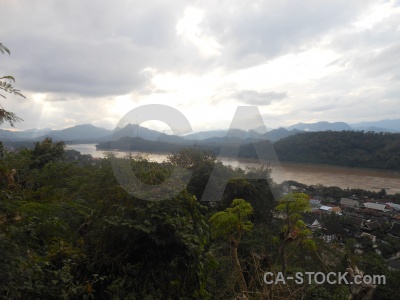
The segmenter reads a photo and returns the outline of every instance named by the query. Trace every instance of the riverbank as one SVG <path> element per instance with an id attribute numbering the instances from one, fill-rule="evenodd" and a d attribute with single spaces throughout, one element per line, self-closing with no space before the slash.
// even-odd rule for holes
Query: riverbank
<path id="1" fill-rule="evenodd" d="M 241 168 L 252 167 L 270 166 L 272 179 L 278 183 L 289 180 L 293 180 L 308 185 L 314 185 L 321 184 L 325 186 L 337 186 L 343 189 L 350 188 L 357 188 L 372 191 L 378 191 L 384 188 L 388 194 L 393 194 L 400 193 L 400 174 L 392 171 L 362 168 L 356 168 L 307 163 L 285 162 L 275 162 L 269 163 L 268 161 L 260 162 L 256 159 L 236 158 L 219 158 L 223 164 Z M 118 151 L 106 151 L 96 150 L 95 144 L 78 144 L 76 145 L 68 145 L 68 148 L 74 149 L 84 154 L 90 154 L 94 157 L 104 157 L 104 152 L 111 152 L 120 157 L 126 156 L 130 152 Z M 132 155 L 139 154 L 144 157 L 159 162 L 164 161 L 169 153 L 150 153 L 142 152 L 138 153 L 133 150 Z"/>

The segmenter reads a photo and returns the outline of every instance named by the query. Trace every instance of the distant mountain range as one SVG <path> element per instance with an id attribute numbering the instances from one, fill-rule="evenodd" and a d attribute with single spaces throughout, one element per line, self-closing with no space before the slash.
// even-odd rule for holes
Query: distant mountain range
<path id="1" fill-rule="evenodd" d="M 353 124 L 351 124 L 352 127 L 357 130 L 371 131 L 380 132 L 400 132 L 400 119 L 393 119 L 389 120 L 385 120 L 370 122 L 364 122 Z"/>
<path id="2" fill-rule="evenodd" d="M 254 130 L 244 131 L 239 129 L 215 130 L 191 133 L 183 136 L 170 135 L 135 124 L 129 124 L 113 131 L 87 124 L 80 125 L 60 130 L 52 130 L 48 128 L 19 131 L 0 130 L 0 140 L 6 148 L 11 150 L 25 147 L 30 148 L 37 142 L 49 137 L 56 141 L 63 141 L 67 144 L 96 144 L 97 149 L 103 151 L 132 151 L 156 153 L 171 153 L 186 148 L 210 151 L 217 155 L 228 157 L 255 158 L 261 160 L 272 161 L 278 158 L 284 161 L 290 161 L 382 169 L 400 170 L 400 151 L 398 146 L 400 137 L 400 119 L 398 120 L 384 120 L 377 122 L 366 122 L 349 125 L 343 122 L 334 122 L 300 123 L 284 128 L 279 128 L 264 132 L 259 128 Z M 386 132 L 381 134 L 375 132 Z"/>
<path id="3" fill-rule="evenodd" d="M 84 124 L 60 130 L 53 130 L 49 128 L 20 131 L 0 130 L 0 141 L 4 142 L 11 141 L 26 141 L 33 142 L 42 140 L 46 137 L 50 137 L 56 141 L 64 141 L 67 143 L 102 143 L 110 141 L 115 141 L 125 137 L 147 140 L 173 144 L 187 145 L 194 144 L 218 144 L 226 140 L 228 130 L 214 130 L 191 133 L 183 136 L 170 135 L 134 124 L 129 124 L 123 128 L 119 128 L 113 131 L 87 124 Z M 273 142 L 295 134 L 308 131 L 312 132 L 325 131 L 358 131 L 362 130 L 366 131 L 383 132 L 400 132 L 400 119 L 394 120 L 384 120 L 372 122 L 364 122 L 349 125 L 343 122 L 330 123 L 325 121 L 313 123 L 300 123 L 292 125 L 286 128 L 279 128 L 264 132 L 259 129 L 245 131 L 238 129 L 229 130 L 229 139 L 234 140 L 242 139 L 252 141 L 269 140 Z"/>
<path id="4" fill-rule="evenodd" d="M 82 125 L 79 125 L 61 130 L 53 130 L 35 139 L 42 139 L 46 137 L 50 137 L 54 140 L 62 140 L 67 142 L 71 141 L 71 142 L 83 140 L 96 142 L 110 135 L 111 131 L 106 129 L 94 126 L 90 124 L 86 124 Z"/>
<path id="5" fill-rule="evenodd" d="M 391 132 L 393 133 L 400 132 L 400 119 L 396 119 L 392 120 L 385 120 L 369 122 L 365 122 L 350 124 L 343 122 L 337 122 L 331 123 L 324 121 L 313 123 L 298 123 L 293 125 L 286 128 L 290 130 L 295 129 L 299 130 L 315 132 L 320 131 L 345 131 L 349 130 L 360 131 L 387 132 Z"/>
<path id="6" fill-rule="evenodd" d="M 322 122 L 312 123 L 298 123 L 294 125 L 288 127 L 287 129 L 291 130 L 295 129 L 303 131 L 309 131 L 313 132 L 318 131 L 329 131 L 327 130 L 333 131 L 354 130 L 351 126 L 346 123 L 342 122 L 328 123 L 330 122 L 323 121 Z"/>

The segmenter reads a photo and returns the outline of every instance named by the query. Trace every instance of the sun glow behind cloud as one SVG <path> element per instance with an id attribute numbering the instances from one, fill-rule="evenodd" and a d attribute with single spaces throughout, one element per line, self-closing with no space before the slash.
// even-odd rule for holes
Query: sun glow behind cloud
<path id="1" fill-rule="evenodd" d="M 213 37 L 206 34 L 201 28 L 201 24 L 204 14 L 202 10 L 195 8 L 190 7 L 185 10 L 184 15 L 177 23 L 176 28 L 177 35 L 182 37 L 197 47 L 197 48 L 202 55 L 207 57 L 211 56 L 220 55 L 219 48 L 221 47 Z"/>
<path id="2" fill-rule="evenodd" d="M 22 101 L 3 100 L 2 105 L 25 120 L 16 126 L 24 129 L 47 126 L 58 129 L 77 124 L 90 123 L 111 129 L 127 111 L 141 105 L 154 103 L 169 105 L 182 111 L 197 129 L 227 128 L 238 105 L 258 105 L 270 128 L 291 124 L 287 122 L 318 120 L 355 122 L 400 117 L 397 112 L 400 74 L 399 42 L 400 38 L 400 7 L 398 1 L 339 0 L 322 2 L 312 0 L 293 2 L 258 1 L 251 4 L 246 2 L 204 1 L 191 5 L 184 1 L 134 3 L 126 0 L 117 6 L 110 2 L 99 0 L 96 6 L 98 14 L 89 9 L 93 5 L 87 0 L 49 3 L 44 12 L 40 0 L 30 0 L 29 5 L 21 6 L 14 1 L 5 2 L 0 13 L 0 18 L 4 21 L 0 33 L 13 55 L 4 57 L 5 70 L 17 78 L 17 85 L 28 98 Z M 67 15 L 64 11 L 80 12 L 76 15 Z M 386 105 L 375 106 L 378 100 Z M 15 19 L 21 20 L 16 28 Z"/>
<path id="3" fill-rule="evenodd" d="M 256 89 L 261 86 L 265 88 L 281 88 L 293 84 L 298 85 L 311 81 L 335 71 L 337 67 L 328 65 L 333 61 L 338 58 L 337 54 L 330 50 L 326 50 L 319 48 L 314 48 L 303 52 L 282 56 L 266 63 L 258 66 L 238 71 L 229 75 L 229 79 L 236 82 L 244 89 Z"/>
<path id="4" fill-rule="evenodd" d="M 34 104 L 35 108 L 40 110 L 40 113 L 37 118 L 35 128 L 39 128 L 44 127 L 43 120 L 46 119 L 57 111 L 54 107 L 50 102 L 46 101 L 47 94 L 41 93 L 34 93 L 36 94 L 32 94 L 33 106 Z"/>

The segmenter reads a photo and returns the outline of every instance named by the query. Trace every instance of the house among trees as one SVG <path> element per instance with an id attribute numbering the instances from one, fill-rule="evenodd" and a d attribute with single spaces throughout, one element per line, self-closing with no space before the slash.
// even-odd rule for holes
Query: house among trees
<path id="1" fill-rule="evenodd" d="M 344 223 L 353 227 L 360 229 L 364 231 L 371 232 L 381 228 L 381 223 L 376 220 L 366 219 L 353 216 L 349 215 L 346 215 L 344 219 Z"/>
<path id="2" fill-rule="evenodd" d="M 345 231 L 339 223 L 327 223 L 323 226 L 322 230 L 322 234 L 321 238 L 326 242 L 329 243 L 336 240 L 341 240 L 345 237 L 346 233 Z"/>
<path id="3" fill-rule="evenodd" d="M 379 223 L 381 227 L 385 225 L 388 221 L 387 219 L 380 217 L 378 217 L 372 216 L 370 219 L 371 222 L 375 221 Z"/>
<path id="4" fill-rule="evenodd" d="M 352 207 L 358 207 L 356 208 L 360 207 L 360 205 L 359 201 L 353 199 L 347 198 L 341 198 L 340 203 L 340 205 Z"/>
<path id="5" fill-rule="evenodd" d="M 323 211 L 330 212 L 331 211 L 331 207 L 329 206 L 321 205 L 319 209 Z"/>
<path id="6" fill-rule="evenodd" d="M 344 223 L 353 227 L 360 228 L 361 228 L 362 225 L 364 221 L 365 220 L 361 218 L 348 215 L 346 215 L 344 219 Z"/>
<path id="7" fill-rule="evenodd" d="M 378 221 L 364 220 L 361 227 L 363 229 L 371 232 L 380 228 L 382 227 Z"/>
<path id="8" fill-rule="evenodd" d="M 311 209 L 314 210 L 319 209 L 321 205 L 321 200 L 313 198 L 314 199 L 310 199 L 309 201 Z"/>
<path id="9" fill-rule="evenodd" d="M 357 209 L 353 207 L 342 207 L 342 212 L 346 215 L 354 216 L 356 217 L 363 218 L 363 214 L 361 210 L 359 209 Z"/>
<path id="10" fill-rule="evenodd" d="M 389 202 L 390 203 L 385 203 L 386 205 L 390 207 L 394 210 L 396 211 L 400 211 L 400 204 L 397 204 Z"/>
<path id="11" fill-rule="evenodd" d="M 313 231 L 322 228 L 322 225 L 319 219 L 320 217 L 320 216 L 313 214 L 304 214 L 303 216 L 303 220 L 308 228 Z"/>
<path id="12" fill-rule="evenodd" d="M 376 242 L 376 236 L 368 233 L 366 233 L 365 232 L 361 234 L 361 237 L 364 237 L 370 239 L 368 240 L 372 240 L 370 241 L 374 243 Z"/>
<path id="13" fill-rule="evenodd" d="M 317 220 L 319 219 L 315 219 L 313 223 L 310 225 L 310 229 L 312 230 L 321 229 L 322 227 L 321 223 Z"/>
<path id="14" fill-rule="evenodd" d="M 326 212 L 335 213 L 341 215 L 342 209 L 341 211 L 340 207 L 327 205 L 322 205 L 319 209 L 322 211 Z"/>
<path id="15" fill-rule="evenodd" d="M 400 223 L 394 222 L 393 223 L 390 229 L 387 233 L 388 235 L 393 237 L 400 238 Z"/>
<path id="16" fill-rule="evenodd" d="M 342 215 L 342 211 L 340 207 L 336 206 L 335 206 L 331 208 L 331 212 L 335 213 L 339 215 Z"/>
<path id="17" fill-rule="evenodd" d="M 389 209 L 388 210 L 386 204 L 375 203 L 369 202 L 367 202 L 363 204 L 364 207 L 376 210 L 383 212 L 391 211 Z"/>

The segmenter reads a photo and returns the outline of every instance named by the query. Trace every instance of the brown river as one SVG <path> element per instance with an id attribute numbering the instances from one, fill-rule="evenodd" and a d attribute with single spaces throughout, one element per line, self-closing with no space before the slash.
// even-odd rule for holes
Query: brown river
<path id="1" fill-rule="evenodd" d="M 304 184 L 311 185 L 321 184 L 325 186 L 337 186 L 343 189 L 348 188 L 357 188 L 374 191 L 385 189 L 388 194 L 400 193 L 400 173 L 396 172 L 371 169 L 342 167 L 336 166 L 286 162 L 277 162 L 269 164 L 268 162 L 258 162 L 258 160 L 252 159 L 218 158 L 223 164 L 241 168 L 252 167 L 270 166 L 272 171 L 271 174 L 274 181 L 278 183 L 287 180 L 293 180 Z M 90 154 L 94 157 L 104 157 L 104 151 L 100 151 L 96 150 L 95 144 L 79 144 L 75 145 L 68 145 L 68 148 L 74 149 L 84 154 Z M 140 153 L 142 156 L 161 163 L 166 158 L 167 154 L 160 154 Z M 126 156 L 129 152 L 113 151 L 114 154 L 120 157 Z M 138 154 L 134 151 L 133 155 Z"/>

